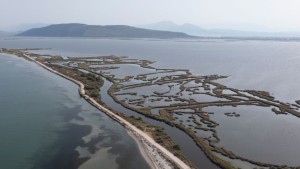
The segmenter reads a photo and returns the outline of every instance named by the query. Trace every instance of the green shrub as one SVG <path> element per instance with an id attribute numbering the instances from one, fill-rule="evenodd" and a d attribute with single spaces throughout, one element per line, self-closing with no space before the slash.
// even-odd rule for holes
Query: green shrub
<path id="1" fill-rule="evenodd" d="M 180 150 L 180 146 L 178 145 L 174 145 L 172 148 L 175 150 Z"/>

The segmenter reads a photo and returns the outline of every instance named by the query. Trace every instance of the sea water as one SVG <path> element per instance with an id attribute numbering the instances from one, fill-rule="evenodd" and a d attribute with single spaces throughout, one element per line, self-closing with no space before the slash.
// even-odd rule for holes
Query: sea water
<path id="1" fill-rule="evenodd" d="M 89 162 L 84 168 L 116 168 L 150 168 L 142 156 L 135 141 L 128 135 L 126 130 L 120 125 L 92 106 L 79 96 L 78 92 L 78 88 L 75 84 L 47 71 L 33 63 L 12 55 L 0 54 L 0 146 L 0 168 L 7 169 L 43 169 L 64 168 L 69 169 L 76 168 L 89 159 L 94 158 L 96 162 Z"/>

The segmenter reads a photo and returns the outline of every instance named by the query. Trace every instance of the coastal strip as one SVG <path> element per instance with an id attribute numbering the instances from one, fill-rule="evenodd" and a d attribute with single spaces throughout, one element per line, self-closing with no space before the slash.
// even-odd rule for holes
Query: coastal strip
<path id="1" fill-rule="evenodd" d="M 34 62 L 47 70 L 73 82 L 79 86 L 79 93 L 81 97 L 82 97 L 95 107 L 102 111 L 110 117 L 119 123 L 123 126 L 137 138 L 146 147 L 143 147 L 148 153 L 156 169 L 157 168 L 162 168 L 161 164 L 152 158 L 154 156 L 149 153 L 149 148 L 150 148 L 152 152 L 153 150 L 157 152 L 165 158 L 175 164 L 177 168 L 184 169 L 189 169 L 190 167 L 177 157 L 169 151 L 157 143 L 149 136 L 139 129 L 121 117 L 117 115 L 110 110 L 101 105 L 92 98 L 86 94 L 84 87 L 85 87 L 83 83 L 63 74 L 53 69 L 34 59 L 28 55 L 26 54 L 22 54 L 23 56 L 29 60 Z"/>

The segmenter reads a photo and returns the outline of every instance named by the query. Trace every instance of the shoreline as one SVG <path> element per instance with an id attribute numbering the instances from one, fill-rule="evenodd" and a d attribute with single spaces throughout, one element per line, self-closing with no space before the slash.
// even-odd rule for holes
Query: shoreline
<path id="1" fill-rule="evenodd" d="M 134 137 L 135 140 L 139 146 L 138 146 L 141 153 L 147 162 L 149 163 L 149 159 L 150 159 L 152 163 L 151 167 L 155 166 L 155 162 L 152 158 L 151 160 L 149 149 L 148 151 L 145 146 L 141 145 L 141 147 L 138 142 L 140 142 L 140 144 L 144 144 L 143 142 L 150 146 L 154 149 L 156 149 L 158 153 L 162 155 L 165 159 L 170 161 L 174 163 L 178 168 L 183 169 L 189 169 L 190 167 L 166 149 L 157 143 L 149 136 L 145 133 L 127 121 L 121 117 L 117 115 L 108 109 L 101 105 L 92 98 L 86 94 L 84 87 L 85 87 L 83 83 L 63 74 L 57 71 L 56 71 L 40 62 L 34 59 L 28 55 L 26 54 L 22 54 L 23 56 L 29 60 L 34 62 L 40 66 L 51 72 L 60 76 L 74 83 L 79 86 L 78 90 L 81 97 L 82 97 L 87 101 L 93 106 L 100 110 L 111 118 L 116 121 L 124 127 L 124 128 L 128 130 L 126 131 L 132 133 L 130 137 Z M 148 159 L 148 161 L 143 154 L 143 152 L 146 152 L 149 158 Z"/>
<path id="2" fill-rule="evenodd" d="M 137 143 L 138 147 L 139 150 L 141 154 L 146 161 L 152 169 L 157 169 L 154 162 L 151 158 L 149 154 L 149 152 L 147 152 L 147 151 L 141 140 L 138 139 L 135 135 L 128 131 L 127 130 L 128 135 Z"/>
<path id="3" fill-rule="evenodd" d="M 151 67 L 152 62 L 147 60 L 129 59 L 117 56 L 109 56 L 69 58 L 67 62 L 63 63 L 65 59 L 61 56 L 52 56 L 48 58 L 43 58 L 42 55 L 26 52 L 21 49 L 4 49 L 2 53 L 12 54 L 28 60 L 31 60 L 23 55 L 26 54 L 33 59 L 62 74 L 81 82 L 86 86 L 85 93 L 92 98 L 98 103 L 126 121 L 140 129 L 158 143 L 178 157 L 192 168 L 194 167 L 185 157 L 180 156 L 182 152 L 178 146 L 164 137 L 165 131 L 161 135 L 159 128 L 154 129 L 156 125 L 149 126 L 145 125 L 143 119 L 151 119 L 169 124 L 166 127 L 172 126 L 188 135 L 196 145 L 197 151 L 199 147 L 209 161 L 218 166 L 224 168 L 237 168 L 240 166 L 234 163 L 248 163 L 262 167 L 279 168 L 285 166 L 260 162 L 261 160 L 254 161 L 246 158 L 234 153 L 228 149 L 219 146 L 220 139 L 216 128 L 219 124 L 217 119 L 211 119 L 215 111 L 209 111 L 206 107 L 221 106 L 219 107 L 233 106 L 231 107 L 244 106 L 269 107 L 271 111 L 277 114 L 290 114 L 298 117 L 300 106 L 295 102 L 294 104 L 281 102 L 274 97 L 268 91 L 242 90 L 229 87 L 215 81 L 220 78 L 226 77 L 218 75 L 200 76 L 194 75 L 187 71 L 178 69 L 162 69 Z M 109 67 L 110 64 L 123 64 L 127 65 L 131 64 L 138 65 L 143 70 L 133 72 L 134 76 L 129 73 L 125 72 L 124 77 L 119 77 L 118 72 L 107 74 L 100 70 L 118 69 L 114 66 Z M 155 97 L 150 100 L 151 93 L 138 94 L 139 87 L 151 87 L 155 84 L 171 89 L 167 92 L 156 92 L 156 90 L 152 90 Z M 210 96 L 224 100 L 211 101 L 193 100 L 185 98 L 188 93 L 190 96 L 203 95 Z M 189 152 L 185 152 L 199 167 L 206 163 L 190 152 L 194 150 Z M 226 117 L 231 118 L 237 118 L 241 115 L 232 110 L 221 112 Z M 104 85 L 106 81 L 111 83 L 99 95 L 99 87 Z M 197 135 L 197 131 L 208 133 L 211 139 Z M 106 99 L 100 100 L 102 95 L 109 97 L 114 104 L 109 104 Z M 144 73 L 143 69 L 155 69 L 155 73 Z M 162 100 L 162 98 L 166 98 L 164 105 L 154 105 Z M 167 84 L 172 83 L 177 83 L 182 86 L 176 87 Z M 186 114 L 190 115 L 188 119 L 182 119 Z M 172 88 L 178 90 L 178 93 L 171 92 Z M 130 116 L 131 114 L 143 116 L 139 118 L 134 116 Z M 94 67 L 91 65 L 105 65 L 107 66 Z M 160 73 L 171 73 L 162 76 L 158 75 Z M 146 101 L 151 101 L 150 106 L 144 103 Z M 136 80 L 142 80 L 138 83 L 130 83 Z M 125 109 L 114 108 L 122 105 Z M 157 77 L 161 77 L 159 81 L 152 77 Z M 144 144 L 146 149 L 150 152 L 146 144 Z M 184 93 L 184 97 L 177 96 Z M 179 145 L 185 147 L 185 143 Z M 172 100 L 178 102 L 170 103 Z M 173 134 L 171 131 L 167 134 Z M 182 71 L 186 72 L 181 74 Z"/>

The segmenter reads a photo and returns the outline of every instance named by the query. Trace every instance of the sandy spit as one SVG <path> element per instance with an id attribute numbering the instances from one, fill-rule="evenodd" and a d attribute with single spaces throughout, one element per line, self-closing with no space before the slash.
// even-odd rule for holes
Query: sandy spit
<path id="1" fill-rule="evenodd" d="M 152 168 L 160 168 L 158 169 L 165 168 L 173 168 L 169 162 L 168 164 L 168 160 L 174 163 L 181 169 L 190 169 L 190 167 L 181 160 L 166 149 L 157 143 L 149 136 L 145 133 L 127 121 L 101 105 L 92 98 L 85 94 L 84 85 L 83 83 L 54 70 L 53 69 L 34 59 L 27 54 L 23 54 L 23 56 L 34 62 L 47 70 L 73 82 L 79 86 L 79 92 L 81 96 L 94 106 L 105 113 L 113 119 L 118 122 L 127 129 L 131 136 L 136 140 L 139 145 L 139 148 L 144 158 L 145 158 Z M 150 164 L 149 158 L 152 162 Z"/>

